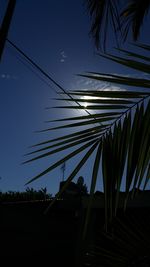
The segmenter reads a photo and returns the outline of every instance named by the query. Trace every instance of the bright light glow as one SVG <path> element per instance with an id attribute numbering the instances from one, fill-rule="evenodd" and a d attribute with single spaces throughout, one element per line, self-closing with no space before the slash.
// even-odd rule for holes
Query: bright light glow
<path id="1" fill-rule="evenodd" d="M 83 102 L 83 106 L 86 108 L 87 108 L 89 104 L 88 105 L 88 100 L 99 99 L 100 100 L 113 99 L 113 100 L 118 99 L 118 100 L 121 98 L 117 98 L 105 97 L 100 97 L 88 96 L 84 96 L 81 98 L 87 102 Z M 104 88 L 106 89 L 102 91 L 127 91 L 122 89 L 123 90 L 121 90 L 116 87 L 115 86 L 113 90 L 110 86 L 110 88 Z"/>
<path id="2" fill-rule="evenodd" d="M 88 100 L 97 99 L 99 98 L 97 97 L 93 97 L 87 96 L 83 96 L 83 99 L 87 101 L 87 102 L 83 102 L 83 106 L 86 108 L 87 106 L 88 108 Z"/>
<path id="3" fill-rule="evenodd" d="M 88 103 L 86 102 L 83 104 L 85 108 L 88 106 Z"/>
<path id="4" fill-rule="evenodd" d="M 87 102 L 83 102 L 83 106 L 86 108 L 88 105 L 88 103 Z M 83 96 L 83 99 L 87 100 L 90 99 L 88 96 Z"/>

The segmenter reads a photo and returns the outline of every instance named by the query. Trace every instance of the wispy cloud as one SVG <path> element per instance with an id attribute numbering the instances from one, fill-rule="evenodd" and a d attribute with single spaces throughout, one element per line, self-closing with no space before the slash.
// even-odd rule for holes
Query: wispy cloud
<path id="1" fill-rule="evenodd" d="M 66 53 L 64 53 L 66 52 L 62 50 L 60 53 L 60 58 L 61 56 L 60 61 L 62 63 L 64 63 L 67 57 Z"/>
<path id="2" fill-rule="evenodd" d="M 118 86 L 114 86 L 112 85 L 110 86 L 108 88 L 108 86 L 105 88 L 101 90 L 104 91 L 111 91 L 109 90 L 114 91 L 125 91 L 127 90 Z"/>
<path id="3" fill-rule="evenodd" d="M 114 91 L 121 91 L 119 90 L 125 91 L 126 89 L 122 87 L 117 85 L 117 86 L 111 84 L 111 83 L 99 81 L 94 80 L 90 79 L 85 80 L 84 78 L 79 78 L 74 85 L 72 89 L 74 90 L 78 89 L 76 90 L 88 90 L 88 89 L 92 90 L 96 90 L 109 91 L 109 90 Z"/>
<path id="4" fill-rule="evenodd" d="M 2 79 L 11 80 L 9 79 L 16 80 L 17 78 L 17 76 L 4 73 L 2 73 L 1 75 L 0 73 L 0 78 Z"/>

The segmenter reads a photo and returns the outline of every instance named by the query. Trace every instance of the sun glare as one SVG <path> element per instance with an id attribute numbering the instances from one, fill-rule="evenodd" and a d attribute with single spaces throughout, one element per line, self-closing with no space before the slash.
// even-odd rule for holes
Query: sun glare
<path id="1" fill-rule="evenodd" d="M 90 98 L 92 97 L 87 96 L 83 96 L 83 99 L 87 101 L 93 98 Z M 83 102 L 83 106 L 86 108 L 88 106 L 88 102 Z"/>
<path id="2" fill-rule="evenodd" d="M 83 98 L 82 99 L 86 101 L 82 103 L 84 104 L 82 105 L 86 108 L 87 108 L 89 104 L 88 100 L 99 99 L 100 100 L 113 99 L 110 97 L 101 97 L 87 96 L 83 96 Z M 120 99 L 118 98 L 112 98 L 115 99 Z M 106 91 L 110 91 L 108 90 L 103 90 Z M 110 90 L 113 91 L 115 90 Z"/>
<path id="3" fill-rule="evenodd" d="M 83 104 L 85 108 L 88 106 L 88 103 L 86 102 Z"/>
<path id="4" fill-rule="evenodd" d="M 88 96 L 83 96 L 83 100 L 87 101 L 82 103 L 84 104 L 83 105 L 85 108 L 88 107 L 89 103 L 88 105 L 88 100 L 97 99 L 99 98 L 97 97 L 90 96 L 92 97 Z"/>

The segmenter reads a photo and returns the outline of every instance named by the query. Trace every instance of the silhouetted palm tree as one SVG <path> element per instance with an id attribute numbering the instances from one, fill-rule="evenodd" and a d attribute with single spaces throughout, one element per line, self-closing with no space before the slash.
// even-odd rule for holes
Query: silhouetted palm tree
<path id="1" fill-rule="evenodd" d="M 89 73 L 81 76 L 99 81 L 103 81 L 120 85 L 140 88 L 139 90 L 125 91 L 120 90 L 116 91 L 98 91 L 92 90 L 70 92 L 70 95 L 74 96 L 76 101 L 80 102 L 82 106 L 59 106 L 56 108 L 65 109 L 63 108 L 75 110 L 78 109 L 85 110 L 84 102 L 88 102 L 87 110 L 95 112 L 90 115 L 85 115 L 58 120 L 57 121 L 63 122 L 62 126 L 47 128 L 44 132 L 55 130 L 68 129 L 76 129 L 73 133 L 61 136 L 35 145 L 35 150 L 28 154 L 32 156 L 37 153 L 39 154 L 25 162 L 31 162 L 63 151 L 67 151 L 67 149 L 74 148 L 73 152 L 65 152 L 65 156 L 29 181 L 29 183 L 45 175 L 71 158 L 78 156 L 80 160 L 72 172 L 66 180 L 64 187 L 60 191 L 56 198 L 66 189 L 68 185 L 86 163 L 89 158 L 95 158 L 92 172 L 89 206 L 90 209 L 95 189 L 96 182 L 98 178 L 102 180 L 104 186 L 105 202 L 105 219 L 106 225 L 110 222 L 112 218 L 116 213 L 119 200 L 119 194 L 122 182 L 125 181 L 125 196 L 124 206 L 126 206 L 130 189 L 133 188 L 133 196 L 136 188 L 140 188 L 142 184 L 144 190 L 150 178 L 150 103 L 149 96 L 150 80 L 147 78 L 133 78 L 115 74 Z M 102 55 L 108 59 L 117 62 L 130 68 L 150 74 L 150 68 L 148 63 L 149 57 L 123 50 L 125 57 L 109 55 Z M 150 51 L 150 47 L 141 45 L 140 48 Z M 102 168 L 102 177 L 99 177 L 99 168 Z M 66 98 L 62 100 L 72 102 L 75 100 Z M 70 119 L 74 123 L 67 124 Z M 85 125 L 85 129 L 79 129 Z M 82 157 L 79 153 L 85 153 Z M 146 92 L 142 89 L 147 89 Z"/>
<path id="2" fill-rule="evenodd" d="M 89 218 L 94 196 L 95 188 L 97 180 L 100 179 L 104 187 L 105 209 L 105 231 L 100 231 L 95 242 L 92 247 L 85 247 L 88 243 L 84 242 L 80 252 L 84 251 L 79 259 L 82 267 L 82 261 L 85 256 L 87 264 L 93 266 L 118 266 L 122 267 L 129 266 L 147 266 L 141 264 L 149 264 L 148 252 L 147 251 L 150 247 L 149 239 L 147 241 L 147 232 L 144 228 L 141 230 L 138 222 L 134 220 L 129 224 L 123 221 L 118 220 L 116 216 L 120 200 L 120 195 L 121 185 L 124 181 L 125 198 L 123 203 L 125 208 L 132 190 L 132 197 L 134 197 L 139 188 L 145 189 L 150 179 L 150 78 L 149 80 L 150 69 L 149 62 L 150 58 L 143 53 L 139 54 L 120 49 L 124 56 L 110 55 L 101 55 L 108 59 L 130 68 L 140 71 L 146 75 L 137 78 L 114 74 L 94 73 L 88 73 L 80 76 L 98 81 L 102 81 L 119 85 L 130 86 L 133 90 L 112 90 L 104 91 L 91 89 L 84 91 L 72 91 L 68 93 L 76 99 L 72 99 L 64 98 L 63 101 L 75 102 L 75 106 L 59 106 L 56 108 L 77 110 L 78 109 L 85 110 L 84 102 L 88 102 L 87 109 L 94 113 L 75 117 L 71 117 L 54 121 L 58 121 L 63 122 L 63 125 L 46 129 L 42 132 L 65 129 L 75 129 L 74 132 L 52 139 L 44 141 L 33 146 L 36 149 L 27 154 L 32 157 L 25 163 L 34 161 L 64 151 L 65 156 L 31 179 L 29 183 L 47 174 L 54 169 L 60 166 L 65 162 L 73 157 L 78 156 L 78 163 L 74 168 L 60 191 L 50 205 L 52 205 L 55 201 L 64 191 L 83 166 L 87 164 L 87 160 L 92 158 L 93 160 L 90 191 L 89 200 L 83 233 L 83 241 L 88 235 Z M 137 45 L 142 49 L 150 51 L 150 46 L 142 45 Z M 107 235 L 109 226 L 113 226 L 113 235 Z M 76 105 L 76 102 L 82 103 L 80 107 Z M 72 152 L 66 152 L 72 147 Z M 98 171 L 102 168 L 102 174 Z M 72 120 L 72 124 L 67 122 Z M 134 255 L 137 253 L 138 257 Z M 85 128 L 79 129 L 84 126 Z"/>

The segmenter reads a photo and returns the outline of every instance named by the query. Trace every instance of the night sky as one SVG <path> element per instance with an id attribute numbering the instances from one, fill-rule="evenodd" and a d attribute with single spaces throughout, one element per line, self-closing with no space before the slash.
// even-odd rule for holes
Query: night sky
<path id="1" fill-rule="evenodd" d="M 77 76 L 75 74 L 82 74 L 86 71 L 90 71 L 126 74 L 135 75 L 135 72 L 103 59 L 97 55 L 93 40 L 89 37 L 90 21 L 84 1 L 80 0 L 73 1 L 67 0 L 58 1 L 40 0 L 17 0 L 16 6 L 8 36 L 8 39 L 12 41 L 30 57 L 66 90 L 78 89 L 95 88 L 102 88 L 103 84 L 98 84 Z M 44 123 L 44 121 L 58 118 L 61 116 L 70 116 L 80 114 L 75 114 L 71 111 L 65 111 L 53 110 L 46 110 L 45 107 L 55 106 L 56 102 L 51 99 L 57 97 L 56 92 L 60 92 L 60 89 L 55 86 L 47 79 L 25 62 L 13 48 L 7 42 L 5 48 L 0 66 L 0 178 L 0 191 L 15 190 L 26 190 L 24 184 L 35 175 L 42 170 L 58 159 L 58 155 L 25 165 L 20 164 L 25 160 L 23 155 L 29 152 L 28 147 L 39 142 L 55 136 L 54 132 L 43 134 L 36 133 L 34 132 L 52 126 Z M 59 183 L 62 179 L 62 172 L 59 167 L 58 169 L 34 182 L 29 186 L 38 189 L 42 187 L 47 187 L 48 191 L 53 194 L 57 192 L 59 187 Z M 148 32 L 149 25 L 148 18 L 145 24 L 139 41 L 144 43 L 149 43 L 150 39 Z M 83 169 L 80 173 L 88 185 L 90 177 L 90 163 L 87 168 Z M 8 1 L 0 0 L 0 22 L 1 24 L 7 5 Z M 65 175 L 69 174 L 76 161 L 67 162 Z M 113 44 L 113 36 L 110 36 L 108 41 L 110 48 Z M 99 189 L 103 189 L 101 183 L 99 182 Z M 125 44 L 126 48 L 129 45 Z"/>

